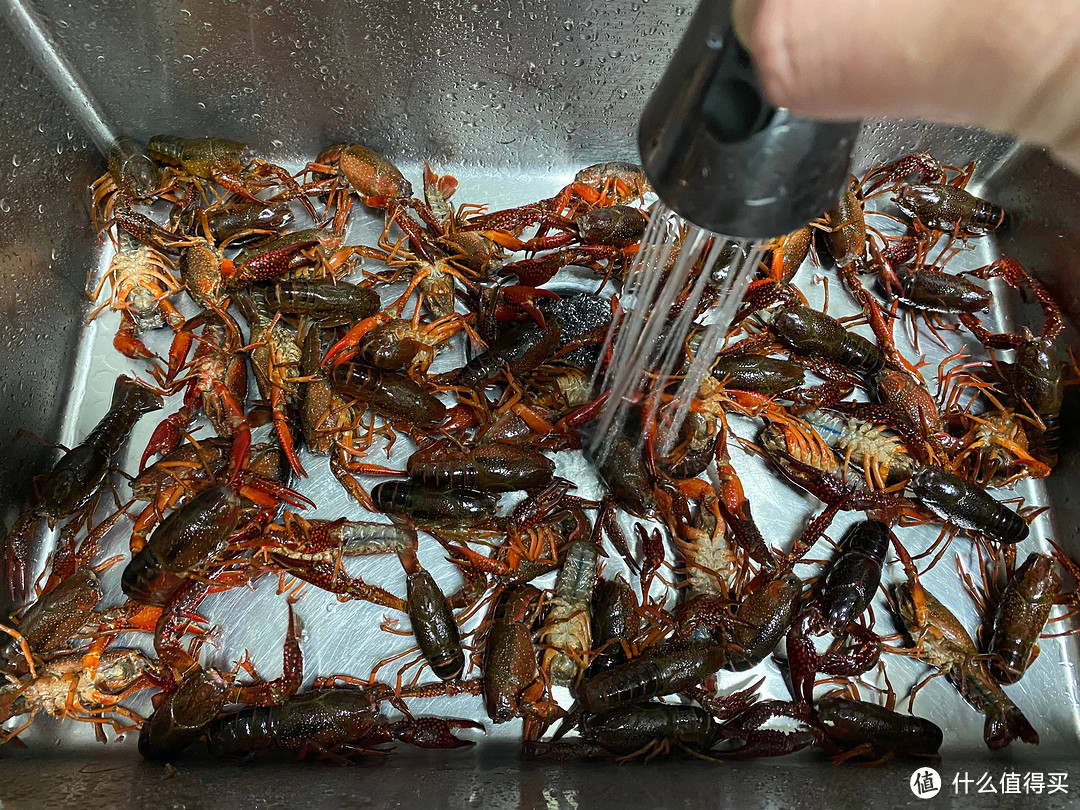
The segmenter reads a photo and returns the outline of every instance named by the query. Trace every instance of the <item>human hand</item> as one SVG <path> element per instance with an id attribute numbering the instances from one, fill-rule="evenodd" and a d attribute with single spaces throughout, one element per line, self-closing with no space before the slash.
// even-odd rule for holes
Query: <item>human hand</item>
<path id="1" fill-rule="evenodd" d="M 807 117 L 850 119 L 872 116 L 919 117 L 944 123 L 978 125 L 1050 147 L 1068 166 L 1080 172 L 1080 7 L 1072 0 L 734 0 L 732 12 L 737 34 L 751 52 L 765 93 L 772 103 Z"/>

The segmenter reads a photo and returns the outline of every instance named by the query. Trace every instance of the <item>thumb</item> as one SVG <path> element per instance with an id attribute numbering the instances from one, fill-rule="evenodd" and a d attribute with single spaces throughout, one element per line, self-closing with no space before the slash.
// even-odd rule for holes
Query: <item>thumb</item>
<path id="1" fill-rule="evenodd" d="M 1073 168 L 1080 168 L 1080 25 L 1076 21 L 1076 4 L 1070 0 L 773 0 L 734 0 L 732 12 L 736 31 L 752 53 L 765 93 L 773 103 L 808 117 L 847 119 L 871 116 L 916 117 L 947 123 L 979 125 L 1049 146 Z"/>

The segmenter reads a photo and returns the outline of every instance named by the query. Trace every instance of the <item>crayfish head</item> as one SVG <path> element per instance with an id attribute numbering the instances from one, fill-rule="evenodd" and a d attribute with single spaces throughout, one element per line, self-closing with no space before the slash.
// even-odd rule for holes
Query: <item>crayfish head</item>
<path id="1" fill-rule="evenodd" d="M 921 585 L 916 581 L 910 581 L 897 585 L 894 593 L 897 610 L 906 628 L 917 638 L 925 628 L 929 627 L 929 613 L 927 608 L 926 595 Z"/>

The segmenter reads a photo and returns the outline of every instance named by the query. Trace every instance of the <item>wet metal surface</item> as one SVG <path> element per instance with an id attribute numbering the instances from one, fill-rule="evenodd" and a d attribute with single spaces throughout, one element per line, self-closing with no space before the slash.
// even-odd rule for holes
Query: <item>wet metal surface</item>
<path id="1" fill-rule="evenodd" d="M 394 157 L 415 182 L 424 158 L 463 181 L 455 202 L 518 203 L 547 196 L 588 162 L 632 157 L 636 119 L 690 8 L 661 2 L 505 4 L 367 2 L 361 5 L 285 3 L 124 3 L 107 1 L 91 4 L 41 3 L 41 11 L 85 84 L 109 116 L 134 135 L 210 133 L 247 140 L 270 158 L 285 161 L 346 137 L 364 141 Z M 863 804 L 870 792 L 877 808 L 907 804 L 910 762 L 875 771 L 831 768 L 817 755 L 718 768 L 694 761 L 635 766 L 521 764 L 516 756 L 517 722 L 493 729 L 474 752 L 419 753 L 401 746 L 393 757 L 347 769 L 279 763 L 270 768 L 217 765 L 198 753 L 179 761 L 174 778 L 139 760 L 131 740 L 97 748 L 87 727 L 63 728 L 40 717 L 24 752 L 0 748 L 0 800 L 12 807 L 76 806 L 94 802 L 118 807 L 291 806 L 306 803 L 359 807 L 430 805 L 578 807 L 620 801 L 629 806 L 807 806 Z M 76 442 L 97 421 L 114 376 L 132 365 L 110 347 L 116 320 L 107 316 L 84 328 L 84 275 L 103 261 L 88 223 L 85 188 L 104 163 L 15 40 L 0 27 L 0 89 L 8 154 L 0 153 L 0 444 L 9 459 L 0 469 L 0 516 L 9 524 L 28 491 L 29 477 L 47 467 L 54 451 L 17 433 L 20 427 L 52 442 Z M 1014 228 L 960 260 L 974 267 L 1006 249 L 1052 282 L 1070 312 L 1080 312 L 1075 273 L 1077 181 L 1036 153 L 1014 152 L 1005 140 L 951 128 L 871 123 L 864 126 L 856 161 L 860 165 L 927 148 L 948 163 L 980 157 L 984 192 L 1014 213 Z M 1044 737 L 1038 750 L 1019 744 L 992 756 L 981 743 L 982 721 L 941 678 L 920 693 L 915 710 L 946 728 L 944 775 L 965 768 L 999 771 L 1012 762 L 1049 772 L 1048 759 L 1080 752 L 1075 640 L 1048 640 L 1028 677 L 1008 691 Z M 374 662 L 409 643 L 379 630 L 383 610 L 310 591 L 300 604 L 308 678 L 338 672 L 366 676 Z M 261 675 L 279 673 L 286 607 L 271 576 L 255 588 L 208 599 L 206 612 L 220 627 L 206 661 L 226 668 L 248 648 Z M 1062 464 L 1045 486 L 1024 485 L 1015 493 L 1053 508 L 1037 520 L 1022 552 L 1039 549 L 1049 535 L 1080 552 L 1080 508 L 1075 495 L 1080 449 L 1066 434 Z M 736 453 L 736 462 L 768 541 L 785 548 L 819 504 L 782 483 L 756 459 Z M 978 620 L 951 567 L 954 551 L 971 567 L 970 543 L 960 540 L 927 585 L 973 629 Z M 300 488 L 319 502 L 320 517 L 362 516 L 320 462 L 303 460 L 313 476 Z M 403 594 L 405 577 L 395 559 L 353 562 L 365 578 Z M 576 481 L 583 498 L 600 493 L 595 475 L 578 455 L 562 453 L 557 472 Z M 480 700 L 466 697 L 415 704 L 416 712 L 482 717 Z M 439 551 L 426 543 L 419 557 L 448 591 L 459 581 Z M 926 668 L 889 656 L 890 675 L 900 695 Z M 121 466 L 131 469 L 154 424 L 150 416 L 141 425 Z M 776 665 L 765 663 L 767 696 L 787 697 Z M 934 538 L 935 528 L 903 529 L 904 541 L 920 549 Z M 819 304 L 823 289 L 807 266 L 796 282 Z M 851 304 L 834 284 L 829 312 L 842 315 Z M 722 676 L 722 688 L 746 686 L 756 672 Z M 1000 325 L 1027 318 L 1007 308 L 994 313 Z M 372 239 L 379 229 L 368 219 L 352 235 Z M 124 547 L 123 526 L 107 540 L 106 550 Z M 929 360 L 936 363 L 945 351 L 923 338 Z M 848 518 L 836 521 L 829 535 L 839 538 Z M 119 569 L 109 576 L 115 597 Z M 736 428 L 752 438 L 749 422 Z"/>

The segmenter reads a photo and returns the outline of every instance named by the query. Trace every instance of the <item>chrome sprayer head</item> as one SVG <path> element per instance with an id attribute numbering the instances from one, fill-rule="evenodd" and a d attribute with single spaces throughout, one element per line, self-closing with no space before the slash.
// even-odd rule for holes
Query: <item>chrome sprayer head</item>
<path id="1" fill-rule="evenodd" d="M 644 110 L 639 125 L 639 151 L 647 177 L 661 200 L 685 219 L 711 232 L 747 239 L 766 239 L 796 230 L 836 204 L 848 175 L 859 122 L 832 123 L 803 119 L 771 106 L 761 93 L 750 56 L 734 34 L 730 18 L 730 1 L 703 0 Z"/>

